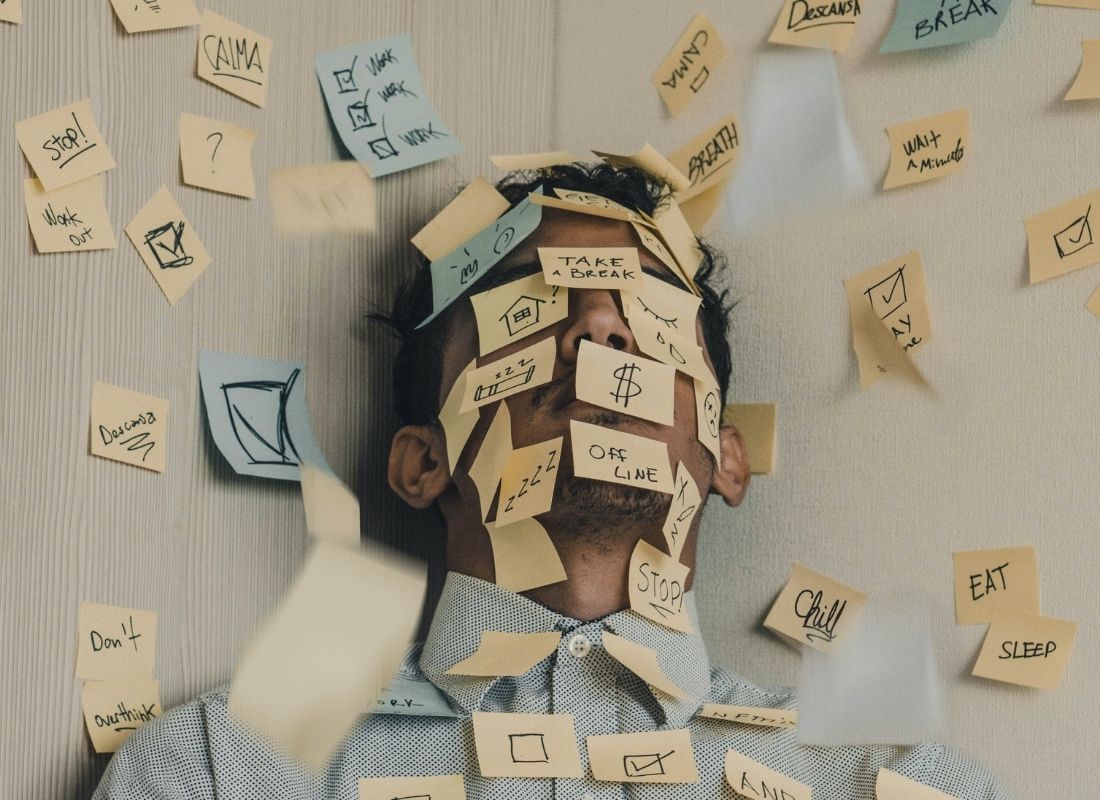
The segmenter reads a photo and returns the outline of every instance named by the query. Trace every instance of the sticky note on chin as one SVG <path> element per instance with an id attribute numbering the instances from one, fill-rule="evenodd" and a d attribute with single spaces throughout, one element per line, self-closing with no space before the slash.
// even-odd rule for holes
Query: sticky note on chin
<path id="1" fill-rule="evenodd" d="M 646 618 L 677 631 L 692 633 L 693 627 L 686 602 L 686 586 L 690 568 L 678 562 L 643 540 L 639 540 L 632 554 L 628 572 L 628 590 L 631 608 Z"/>

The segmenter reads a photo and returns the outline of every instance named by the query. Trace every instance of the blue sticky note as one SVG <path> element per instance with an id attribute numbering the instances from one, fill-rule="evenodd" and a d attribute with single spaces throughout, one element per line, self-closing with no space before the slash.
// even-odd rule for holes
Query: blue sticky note
<path id="1" fill-rule="evenodd" d="M 410 35 L 404 34 L 350 46 L 315 55 L 315 68 L 331 118 L 345 146 L 374 178 L 432 162 L 461 151 L 461 145 L 440 119 L 427 96 L 412 49 Z"/>
<path id="2" fill-rule="evenodd" d="M 542 206 L 534 203 L 527 197 L 495 221 L 484 228 L 469 240 L 445 256 L 430 264 L 433 299 L 433 312 L 416 327 L 426 325 L 469 289 L 480 278 L 538 228 L 542 218 Z M 543 189 L 540 185 L 534 192 L 541 194 Z"/>
<path id="3" fill-rule="evenodd" d="M 305 400 L 305 364 L 210 351 L 199 351 L 200 381 L 210 432 L 220 451 L 237 473 L 294 481 L 299 481 L 299 464 L 306 462 L 331 472 L 313 436 Z"/>
<path id="4" fill-rule="evenodd" d="M 460 717 L 458 713 L 453 710 L 442 692 L 427 680 L 417 680 L 396 676 L 387 685 L 376 702 L 373 713 L 402 715 L 448 717 Z"/>
<path id="5" fill-rule="evenodd" d="M 1012 0 L 899 0 L 893 24 L 880 49 L 880 53 L 890 53 L 964 43 L 994 36 L 1003 22 L 1012 4 Z"/>

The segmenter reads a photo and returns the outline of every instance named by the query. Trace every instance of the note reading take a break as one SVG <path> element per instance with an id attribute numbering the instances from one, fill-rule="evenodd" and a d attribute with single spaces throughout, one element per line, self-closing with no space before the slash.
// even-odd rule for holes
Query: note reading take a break
<path id="1" fill-rule="evenodd" d="M 128 678 L 123 680 L 85 681 L 81 693 L 81 704 L 86 726 L 96 753 L 115 753 L 125 740 L 136 730 L 162 715 L 158 681 L 144 678 Z"/>
<path id="2" fill-rule="evenodd" d="M 358 800 L 466 800 L 464 777 L 460 773 L 455 775 L 360 778 L 358 782 Z"/>
<path id="3" fill-rule="evenodd" d="M 698 485 L 689 471 L 681 461 L 677 466 L 674 481 L 674 490 L 668 513 L 662 527 L 662 531 L 671 557 L 678 560 L 692 523 L 702 504 Z"/>
<path id="4" fill-rule="evenodd" d="M 477 651 L 453 666 L 445 673 L 452 675 L 498 677 L 523 675 L 556 650 L 562 635 L 559 630 L 541 633 L 521 633 L 494 631 L 482 631 Z"/>
<path id="5" fill-rule="evenodd" d="M 610 632 L 606 631 L 602 635 L 602 644 L 610 655 L 653 688 L 671 697 L 678 699 L 687 699 L 687 694 L 669 678 L 659 663 L 657 652 L 653 649 Z"/>
<path id="6" fill-rule="evenodd" d="M 772 403 L 740 403 L 727 405 L 722 416 L 722 424 L 734 426 L 741 435 L 745 445 L 751 471 L 755 474 L 769 474 L 773 469 L 775 457 L 777 407 Z"/>
<path id="7" fill-rule="evenodd" d="M 883 186 L 886 190 L 934 179 L 953 174 L 961 170 L 968 156 L 970 145 L 970 129 L 969 112 L 966 108 L 891 126 L 886 129 L 890 143 L 890 164 Z"/>
<path id="8" fill-rule="evenodd" d="M 1075 643 L 1077 623 L 1069 620 L 999 608 L 993 610 L 990 617 L 990 625 L 972 673 L 976 676 L 1035 688 L 1050 689 L 1056 688 L 1064 673 Z"/>
<path id="9" fill-rule="evenodd" d="M 431 261 L 438 260 L 462 245 L 508 210 L 511 204 L 499 191 L 479 175 L 465 187 L 431 220 L 412 237 L 411 243 Z"/>
<path id="10" fill-rule="evenodd" d="M 465 390 L 466 374 L 476 368 L 476 360 L 472 360 L 457 377 L 449 390 L 439 414 L 439 420 L 444 429 L 449 471 L 453 477 L 459 459 L 472 432 L 480 417 L 480 412 L 476 408 L 466 412 L 460 410 Z"/>
<path id="11" fill-rule="evenodd" d="M 567 577 L 559 555 L 545 528 L 532 517 L 502 527 L 493 525 L 487 526 L 493 552 L 495 583 L 505 589 L 517 593 L 564 581 Z"/>
<path id="12" fill-rule="evenodd" d="M 738 706 L 734 705 L 705 703 L 697 716 L 719 720 L 765 727 L 786 728 L 794 728 L 797 724 L 797 710 Z"/>
<path id="13" fill-rule="evenodd" d="M 586 736 L 586 745 L 593 776 L 596 780 L 619 783 L 652 783 L 675 784 L 697 783 L 699 778 L 689 729 L 674 729 L 618 734 Z"/>
<path id="14" fill-rule="evenodd" d="M 571 419 L 570 426 L 574 474 L 581 477 L 638 487 L 668 494 L 673 493 L 673 479 L 668 457 L 667 445 L 663 442 L 628 433 Z"/>
<path id="15" fill-rule="evenodd" d="M 582 778 L 582 769 L 575 736 L 574 717 L 570 714 L 532 714 L 490 713 L 474 711 L 472 715 L 476 750 L 480 774 L 485 777 L 519 777 L 526 778 L 547 777 Z"/>
<path id="16" fill-rule="evenodd" d="M 631 608 L 644 617 L 678 631 L 689 633 L 694 631 L 685 602 L 686 586 L 690 568 L 671 558 L 643 540 L 639 540 L 632 554 L 628 575 L 628 592 Z"/>
<path id="17" fill-rule="evenodd" d="M 768 39 L 772 43 L 828 49 L 843 53 L 850 43 L 862 10 L 859 0 L 834 0 L 828 3 L 817 2 L 812 3 L 807 0 L 785 0 L 775 25 Z"/>
<path id="18" fill-rule="evenodd" d="M 1074 82 L 1063 99 L 1070 101 L 1100 98 L 1100 39 L 1091 39 L 1082 41 L 1082 60 L 1080 68 Z M 1100 7 L 1099 2 L 1096 7 Z"/>
<path id="19" fill-rule="evenodd" d="M 562 247 L 538 247 L 538 253 L 546 284 L 589 289 L 638 289 L 645 285 L 646 280 L 641 268 L 636 247 L 598 247 L 584 248 Z"/>
<path id="20" fill-rule="evenodd" d="M 881 767 L 876 774 L 875 793 L 876 800 L 957 800 L 956 796 L 950 795 L 905 777 L 894 771 Z"/>
<path id="21" fill-rule="evenodd" d="M 497 527 L 548 512 L 551 507 L 561 459 L 563 436 L 554 439 L 513 450 L 509 456 L 501 475 L 500 497 L 495 520 Z"/>
<path id="22" fill-rule="evenodd" d="M 168 400 L 98 381 L 93 387 L 91 397 L 90 451 L 93 455 L 129 464 L 158 472 L 164 472 L 166 464 Z"/>
<path id="23" fill-rule="evenodd" d="M 737 794 L 750 798 L 782 798 L 782 800 L 811 800 L 812 788 L 732 749 L 726 752 L 724 767 L 726 780 Z"/>
<path id="24" fill-rule="evenodd" d="M 957 552 L 953 553 L 955 578 L 955 603 L 957 624 L 963 625 L 989 622 L 994 609 L 1003 608 L 1035 614 L 1040 613 L 1039 574 L 1036 554 L 1033 547 L 1011 547 L 1006 548 Z"/>
<path id="25" fill-rule="evenodd" d="M 1096 245 L 1091 224 L 1092 209 L 1096 207 L 1100 215 L 1100 190 L 1095 190 L 1024 220 L 1028 241 L 1029 283 L 1034 284 L 1100 262 L 1100 246 Z"/>
<path id="26" fill-rule="evenodd" d="M 693 19 L 654 74 L 652 80 L 671 115 L 676 116 L 682 112 L 709 81 L 712 72 L 729 53 L 728 48 L 709 19 L 701 12 Z"/>
<path id="27" fill-rule="evenodd" d="M 180 155 L 184 183 L 195 186 L 233 195 L 249 198 L 255 198 L 255 185 L 252 168 L 252 147 L 256 137 L 256 132 L 223 121 L 182 113 L 179 121 Z"/>
<path id="28" fill-rule="evenodd" d="M 893 23 L 880 48 L 880 53 L 890 53 L 964 43 L 995 36 L 1012 5 L 1012 0 L 970 0 L 948 4 L 940 0 L 900 0 L 897 5 Z"/>
<path id="29" fill-rule="evenodd" d="M 290 237 L 361 232 L 368 233 L 375 230 L 377 213 L 374 182 L 357 161 L 337 161 L 302 165 L 273 170 L 268 173 L 268 191 L 276 229 L 281 235 Z"/>
<path id="30" fill-rule="evenodd" d="M 551 380 L 557 351 L 556 340 L 553 336 L 548 336 L 527 347 L 479 367 L 467 373 L 465 390 L 461 411 L 465 412 L 539 386 Z"/>
<path id="31" fill-rule="evenodd" d="M 126 226 L 126 233 L 144 263 L 171 305 L 175 305 L 212 262 L 210 255 L 166 186 L 162 186 Z"/>
<path id="32" fill-rule="evenodd" d="M 272 40 L 215 13 L 208 7 L 202 11 L 197 50 L 197 76 L 259 107 L 265 106 L 270 73 Z"/>
<path id="33" fill-rule="evenodd" d="M 37 179 L 24 179 L 24 197 L 29 224 L 38 253 L 67 252 L 87 250 L 114 249 L 117 245 L 113 225 L 105 205 L 105 179 L 103 175 L 96 175 L 51 191 L 45 191 Z"/>
<path id="34" fill-rule="evenodd" d="M 156 648 L 156 612 L 146 610 L 87 603 L 82 603 L 78 616 L 78 642 L 75 677 L 90 680 L 111 680 L 129 678 L 152 678 Z"/>
<path id="35" fill-rule="evenodd" d="M 16 137 L 19 145 L 44 189 L 50 191 L 114 168 L 116 164 L 98 127 L 88 98 L 15 123 Z"/>
<path id="36" fill-rule="evenodd" d="M 568 314 L 568 291 L 566 287 L 548 285 L 541 272 L 491 288 L 470 297 L 478 329 L 479 355 L 486 355 L 565 319 Z"/>
<path id="37" fill-rule="evenodd" d="M 129 34 L 135 33 L 176 28 L 197 25 L 200 21 L 200 15 L 192 0 L 111 0 L 114 12 Z"/>
<path id="38" fill-rule="evenodd" d="M 675 399 L 674 392 L 676 371 L 672 366 L 587 340 L 581 340 L 576 362 L 575 382 L 577 399 L 664 425 L 673 425 Z"/>
<path id="39" fill-rule="evenodd" d="M 851 635 L 866 603 L 866 594 L 795 562 L 787 583 L 775 601 L 764 622 L 764 626 L 787 636 L 799 643 L 805 644 L 827 654 L 842 646 Z"/>

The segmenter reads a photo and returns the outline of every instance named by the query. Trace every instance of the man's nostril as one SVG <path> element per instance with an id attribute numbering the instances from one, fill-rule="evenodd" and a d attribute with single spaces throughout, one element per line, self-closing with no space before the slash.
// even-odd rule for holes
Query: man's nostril
<path id="1" fill-rule="evenodd" d="M 618 350 L 626 350 L 626 339 L 616 334 L 608 334 L 608 346 L 613 349 Z"/>

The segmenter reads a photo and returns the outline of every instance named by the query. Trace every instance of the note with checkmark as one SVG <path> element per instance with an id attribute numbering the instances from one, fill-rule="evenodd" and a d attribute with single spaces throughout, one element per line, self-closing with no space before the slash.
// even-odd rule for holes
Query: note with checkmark
<path id="1" fill-rule="evenodd" d="M 143 208 L 138 212 L 126 227 L 126 233 L 145 264 L 170 303 L 174 306 L 210 264 L 211 259 L 200 239 L 167 188 L 163 185 Z"/>
<path id="2" fill-rule="evenodd" d="M 674 729 L 622 734 L 586 736 L 587 749 L 593 776 L 597 781 L 643 783 L 696 783 L 699 779 L 692 748 L 690 732 L 686 729 Z"/>
<path id="3" fill-rule="evenodd" d="M 1100 189 L 1068 201 L 1024 220 L 1028 241 L 1029 281 L 1033 284 L 1085 267 L 1100 261 L 1100 246 L 1094 242 L 1094 234 L 1100 234 L 1100 229 L 1094 229 L 1094 222 L 1100 222 L 1100 217 L 1093 216 L 1100 213 Z"/>

